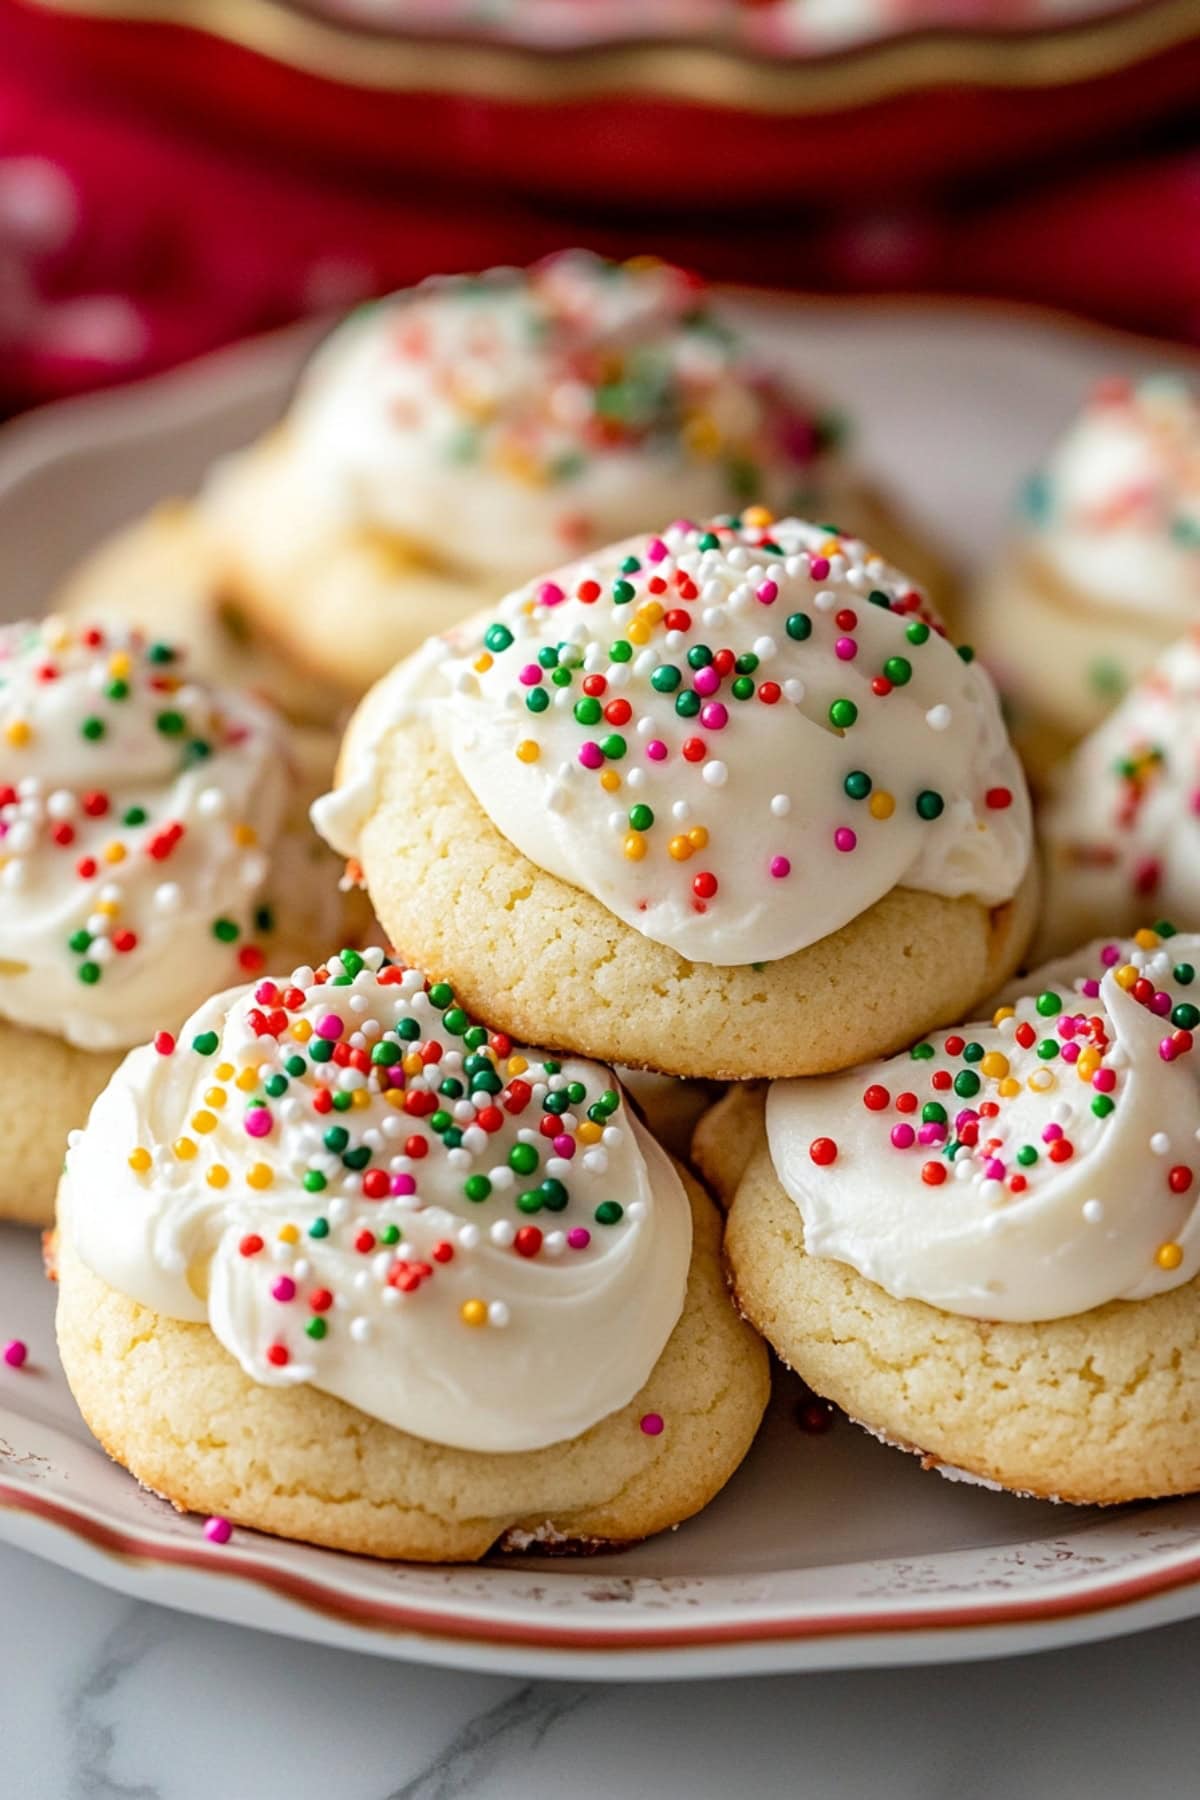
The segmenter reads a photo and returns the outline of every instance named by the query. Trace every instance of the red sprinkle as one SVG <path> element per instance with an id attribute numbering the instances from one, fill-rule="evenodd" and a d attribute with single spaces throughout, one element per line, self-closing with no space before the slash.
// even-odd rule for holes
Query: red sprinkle
<path id="1" fill-rule="evenodd" d="M 818 1137 L 810 1144 L 810 1156 L 813 1162 L 819 1166 L 829 1166 L 837 1160 L 838 1148 L 835 1141 L 827 1137 Z"/>

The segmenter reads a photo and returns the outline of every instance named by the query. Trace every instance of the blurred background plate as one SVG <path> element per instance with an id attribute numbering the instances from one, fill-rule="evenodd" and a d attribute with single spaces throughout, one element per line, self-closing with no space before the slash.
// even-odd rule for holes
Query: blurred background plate
<path id="1" fill-rule="evenodd" d="M 380 1654 L 476 1669 L 633 1679 L 958 1659 L 1050 1647 L 1200 1615 L 1200 1497 L 1106 1512 L 1029 1502 L 940 1479 L 841 1420 L 819 1435 L 800 1429 L 798 1385 L 781 1377 L 768 1423 L 746 1464 L 712 1507 L 676 1532 L 619 1555 L 569 1563 L 529 1560 L 453 1570 L 376 1563 L 238 1531 L 225 1548 L 206 1543 L 198 1519 L 177 1515 L 109 1462 L 84 1429 L 55 1363 L 52 1288 L 42 1279 L 35 1236 L 0 1227 L 0 1336 L 26 1339 L 31 1357 L 21 1371 L 0 1369 L 0 1536 L 127 1593 L 208 1616 Z M 1182 355 L 1040 314 L 948 306 L 821 305 L 729 295 L 728 304 L 771 352 L 864 421 L 863 449 L 874 470 L 968 567 L 997 547 L 1015 485 L 1097 378 L 1181 365 Z M 0 433 L 0 614 L 38 610 L 69 565 L 105 531 L 197 480 L 214 454 L 238 445 L 277 416 L 314 334 L 306 326 L 113 395 L 76 400 L 21 419 Z"/>

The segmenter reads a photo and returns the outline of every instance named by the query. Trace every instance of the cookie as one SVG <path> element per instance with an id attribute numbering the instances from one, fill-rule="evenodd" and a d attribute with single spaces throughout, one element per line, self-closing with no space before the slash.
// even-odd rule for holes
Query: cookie
<path id="1" fill-rule="evenodd" d="M 603 1067 L 523 1049 L 471 1020 L 450 991 L 367 950 L 211 1000 L 188 1024 L 171 1056 L 138 1049 L 123 1063 L 70 1151 L 60 1199 L 58 1336 L 64 1369 L 86 1420 L 113 1457 L 177 1506 L 361 1554 L 439 1561 L 475 1559 L 494 1546 L 625 1544 L 689 1517 L 725 1483 L 749 1448 L 768 1395 L 765 1348 L 729 1305 L 720 1261 L 720 1220 L 701 1188 L 660 1150 Z"/>
<path id="2" fill-rule="evenodd" d="M 725 1246 L 740 1307 L 803 1379 L 879 1436 L 923 1455 L 927 1465 L 1040 1497 L 1101 1504 L 1190 1492 L 1200 1486 L 1200 1215 L 1196 1137 L 1200 1119 L 1192 1034 L 1200 1013 L 1188 998 L 1200 960 L 1200 938 L 1143 932 L 1133 941 L 1100 945 L 1023 980 L 992 1020 L 938 1033 L 906 1055 L 832 1079 L 774 1084 L 766 1100 L 765 1131 L 746 1102 L 726 1113 L 723 1130 L 741 1133 L 741 1150 L 713 1152 L 723 1133 L 719 1118 L 699 1133 L 702 1166 L 734 1180 Z"/>
<path id="3" fill-rule="evenodd" d="M 798 389 L 724 317 L 692 275 L 649 258 L 621 265 L 571 251 L 525 269 L 435 281 L 354 312 L 314 357 L 280 426 L 215 468 L 188 516 L 214 564 L 216 592 L 303 677 L 354 699 L 427 636 L 496 601 L 512 586 L 590 547 L 681 514 L 702 517 L 753 498 L 854 527 L 940 579 L 939 561 L 861 476 L 843 447 L 844 423 Z"/>
<path id="4" fill-rule="evenodd" d="M 518 592 L 452 642 L 434 641 L 372 692 L 350 726 L 334 793 L 314 810 L 318 827 L 362 875 L 389 938 L 514 1033 L 665 1073 L 721 1079 L 827 1071 L 908 1042 L 914 1031 L 959 1015 L 1013 970 L 1028 940 L 1035 902 L 1028 797 L 986 674 L 956 653 L 910 583 L 859 542 L 754 510 L 742 518 L 628 541 Z"/>
<path id="5" fill-rule="evenodd" d="M 1200 406 L 1186 382 L 1160 375 L 1135 385 L 1120 380 L 1103 383 L 1026 488 L 1021 522 L 1003 558 L 966 605 L 962 629 L 992 671 L 1008 708 L 1014 736 L 1036 780 L 1098 724 L 1166 646 L 1200 618 Z"/>
<path id="6" fill-rule="evenodd" d="M 1036 941 L 1039 954 L 1053 957 L 1103 933 L 1131 933 L 1151 909 L 1186 930 L 1200 929 L 1200 630 L 1199 626 L 1163 653 L 1115 710 L 1053 774 L 1040 817 L 1045 896 Z"/>
<path id="7" fill-rule="evenodd" d="M 48 1221 L 68 1130 L 79 1125 L 128 1045 L 176 1029 L 201 996 L 264 967 L 267 953 L 304 954 L 314 934 L 341 932 L 346 914 L 335 861 L 308 827 L 305 805 L 327 769 L 329 738 L 287 731 L 276 715 L 247 696 L 193 682 L 181 650 L 118 625 L 75 628 L 50 620 L 0 627 L 0 725 L 4 778 L 0 785 L 0 1129 L 21 1154 L 7 1158 L 0 1174 L 0 1216 Z"/>

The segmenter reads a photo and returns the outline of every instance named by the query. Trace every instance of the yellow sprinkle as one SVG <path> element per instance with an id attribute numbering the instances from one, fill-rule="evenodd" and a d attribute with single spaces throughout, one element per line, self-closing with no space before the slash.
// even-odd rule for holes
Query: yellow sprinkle
<path id="1" fill-rule="evenodd" d="M 536 762 L 540 755 L 540 747 L 536 741 L 525 738 L 516 747 L 516 756 L 524 763 L 530 764 Z"/>
<path id="2" fill-rule="evenodd" d="M 1149 928 L 1141 928 L 1134 935 L 1134 941 L 1138 947 L 1144 950 L 1154 949 L 1160 942 L 1158 933 Z"/>
<path id="3" fill-rule="evenodd" d="M 509 1076 L 518 1076 L 527 1072 L 529 1066 L 527 1060 L 519 1054 L 514 1054 L 508 1058 L 506 1068 Z"/>
<path id="4" fill-rule="evenodd" d="M 651 635 L 649 626 L 635 618 L 628 626 L 625 635 L 630 642 L 638 646 L 643 646 L 648 643 Z"/>
<path id="5" fill-rule="evenodd" d="M 191 1138 L 181 1137 L 174 1142 L 173 1149 L 177 1159 L 187 1161 L 193 1159 L 197 1153 L 197 1146 Z"/>
<path id="6" fill-rule="evenodd" d="M 115 651 L 110 657 L 108 663 L 108 672 L 111 678 L 118 679 L 123 679 L 129 675 L 131 667 L 131 659 L 126 651 Z"/>
<path id="7" fill-rule="evenodd" d="M 1004 1053 L 997 1051 L 990 1051 L 985 1054 L 980 1063 L 980 1071 L 985 1077 L 1001 1079 L 1009 1074 L 1010 1065 L 1008 1058 Z"/>
<path id="8" fill-rule="evenodd" d="M 228 1184 L 229 1178 L 228 1170 L 222 1165 L 215 1164 L 207 1171 L 206 1180 L 209 1186 L 216 1188 L 223 1188 Z"/>
<path id="9" fill-rule="evenodd" d="M 114 864 L 122 862 L 126 856 L 126 847 L 119 841 L 114 840 L 105 846 L 103 853 L 104 860 L 109 863 Z"/>
<path id="10" fill-rule="evenodd" d="M 241 1070 L 236 1079 L 236 1085 L 241 1092 L 252 1092 L 258 1085 L 258 1077 L 256 1069 L 252 1067 L 246 1067 Z"/>
<path id="11" fill-rule="evenodd" d="M 687 421 L 681 434 L 685 448 L 692 454 L 704 458 L 715 457 L 721 448 L 721 433 L 714 419 L 707 415 L 697 415 Z"/>
<path id="12" fill-rule="evenodd" d="M 1131 964 L 1126 964 L 1115 971 L 1114 979 L 1123 990 L 1130 990 L 1139 978 L 1139 971 Z"/>
<path id="13" fill-rule="evenodd" d="M 1004 1098 L 1012 1098 L 1020 1092 L 1020 1083 L 1016 1078 L 1009 1076 L 1000 1081 L 997 1092 Z"/>
<path id="14" fill-rule="evenodd" d="M 593 1145 L 600 1140 L 602 1133 L 602 1128 L 593 1121 L 587 1120 L 579 1125 L 576 1134 L 577 1140 L 583 1145 Z"/>
<path id="15" fill-rule="evenodd" d="M 673 859 L 679 861 L 686 861 L 693 853 L 693 846 L 688 837 L 683 835 L 677 835 L 668 842 L 668 852 Z"/>
<path id="16" fill-rule="evenodd" d="M 635 616 L 640 621 L 651 626 L 659 624 L 665 616 L 662 604 L 656 600 L 648 600 L 639 605 Z"/>
<path id="17" fill-rule="evenodd" d="M 1102 1060 L 1100 1052 L 1094 1047 L 1088 1047 L 1082 1051 L 1076 1063 L 1076 1071 L 1079 1079 L 1085 1082 L 1090 1082 L 1100 1065 Z"/>
<path id="18" fill-rule="evenodd" d="M 1029 1076 L 1027 1083 L 1029 1089 L 1036 1092 L 1049 1092 L 1056 1084 L 1056 1078 L 1052 1071 L 1044 1067 L 1036 1070 Z"/>
<path id="19" fill-rule="evenodd" d="M 643 859 L 646 853 L 646 845 L 643 835 L 633 830 L 624 837 L 623 848 L 624 856 L 631 861 L 639 861 Z"/>
<path id="20" fill-rule="evenodd" d="M 254 847 L 257 843 L 257 833 L 253 827 L 245 823 L 238 823 L 233 827 L 232 835 L 234 843 L 240 847 Z"/>
<path id="21" fill-rule="evenodd" d="M 993 1025 L 997 1026 L 1005 1020 L 1015 1016 L 1015 1008 L 1011 1006 L 1005 1006 L 997 1009 L 993 1016 Z"/>
<path id="22" fill-rule="evenodd" d="M 223 1062 L 216 1067 L 215 1072 L 216 1078 L 220 1081 L 226 1081 L 231 1080 L 235 1072 L 233 1065 L 227 1062 Z"/>
<path id="23" fill-rule="evenodd" d="M 5 729 L 5 737 L 7 742 L 11 747 L 20 748 L 28 744 L 32 734 L 31 728 L 27 721 L 18 719 L 10 722 Z"/>
<path id="24" fill-rule="evenodd" d="M 402 1109 L 405 1097 L 403 1090 L 393 1088 L 387 1090 L 383 1096 L 386 1104 L 397 1110 Z"/>
<path id="25" fill-rule="evenodd" d="M 206 1091 L 204 1098 L 207 1105 L 218 1110 L 224 1107 L 227 1101 L 227 1094 L 224 1088 L 218 1087 L 212 1087 Z"/>
<path id="26" fill-rule="evenodd" d="M 212 1112 L 201 1110 L 193 1115 L 190 1122 L 192 1129 L 203 1135 L 211 1132 L 216 1128 L 218 1121 Z"/>
<path id="27" fill-rule="evenodd" d="M 424 1066 L 419 1053 L 415 1051 L 411 1051 L 403 1057 L 402 1066 L 407 1075 L 415 1075 L 420 1073 Z"/>
<path id="28" fill-rule="evenodd" d="M 273 1184 L 274 1175 L 271 1167 L 261 1162 L 252 1165 L 246 1176 L 247 1183 L 252 1187 L 260 1190 L 268 1188 Z"/>
<path id="29" fill-rule="evenodd" d="M 1183 1260 L 1183 1251 L 1181 1246 L 1174 1242 L 1166 1242 L 1159 1246 L 1155 1254 L 1155 1261 L 1160 1269 L 1170 1272 L 1179 1268 Z"/>
<path id="30" fill-rule="evenodd" d="M 363 1110 L 371 1105 L 371 1093 L 365 1088 L 352 1091 L 352 1109 Z"/>
<path id="31" fill-rule="evenodd" d="M 885 820 L 891 817 L 895 809 L 895 801 L 893 796 L 885 790 L 880 789 L 871 795 L 868 803 L 871 816 L 878 820 Z"/>
<path id="32" fill-rule="evenodd" d="M 610 793 L 615 792 L 622 786 L 622 778 L 615 769 L 607 768 L 601 772 L 599 779 L 603 790 Z"/>
<path id="33" fill-rule="evenodd" d="M 148 1150 L 140 1146 L 132 1151 L 128 1158 L 129 1167 L 138 1173 L 143 1173 L 151 1167 L 152 1159 Z"/>
<path id="34" fill-rule="evenodd" d="M 773 515 L 769 509 L 760 505 L 754 505 L 745 509 L 742 515 L 743 524 L 751 528 L 763 528 L 773 523 Z"/>
<path id="35" fill-rule="evenodd" d="M 482 1300 L 477 1298 L 471 1298 L 461 1304 L 460 1311 L 460 1316 L 465 1325 L 472 1327 L 480 1327 L 486 1324 L 488 1311 L 486 1303 Z"/>
<path id="36" fill-rule="evenodd" d="M 118 901 L 98 901 L 94 910 L 105 917 L 115 918 L 118 914 L 120 909 Z"/>
<path id="37" fill-rule="evenodd" d="M 694 850 L 701 850 L 707 847 L 709 840 L 707 829 L 701 826 L 690 828 L 687 834 L 688 841 Z"/>
<path id="38" fill-rule="evenodd" d="M 290 1244 L 294 1244 L 299 1241 L 300 1234 L 297 1226 L 292 1223 L 285 1223 L 279 1230 L 277 1235 L 278 1241 Z"/>
<path id="39" fill-rule="evenodd" d="M 305 1043 L 312 1036 L 313 1027 L 310 1021 L 302 1018 L 296 1021 L 291 1028 L 291 1034 L 298 1042 Z"/>
<path id="40" fill-rule="evenodd" d="M 485 673 L 492 667 L 494 659 L 490 653 L 485 651 L 476 657 L 472 666 L 476 673 Z"/>

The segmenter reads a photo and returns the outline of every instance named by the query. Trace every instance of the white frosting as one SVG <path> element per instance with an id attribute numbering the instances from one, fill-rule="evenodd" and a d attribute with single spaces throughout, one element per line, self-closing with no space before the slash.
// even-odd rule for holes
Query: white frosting
<path id="1" fill-rule="evenodd" d="M 349 529 L 381 530 L 441 570 L 485 580 L 492 595 L 596 543 L 687 511 L 703 516 L 751 497 L 777 505 L 803 504 L 826 515 L 839 490 L 829 485 L 831 431 L 712 313 L 692 277 L 661 262 L 616 265 L 573 251 L 522 271 L 434 281 L 353 314 L 318 353 L 304 377 L 277 447 L 288 466 L 295 526 L 311 539 Z M 210 489 L 210 504 L 221 515 L 231 508 L 240 465 L 235 458 Z"/>
<path id="2" fill-rule="evenodd" d="M 1188 624 L 1200 613 L 1200 405 L 1182 380 L 1159 376 L 1132 387 L 1125 383 L 1107 383 L 1082 413 L 1030 486 L 1031 548 L 1071 590 L 1088 603 L 1146 615 L 1164 623 Z"/>
<path id="3" fill-rule="evenodd" d="M 1200 971 L 1200 938 L 1146 933 L 1143 944 L 1097 945 L 1026 977 L 992 1023 L 973 1023 L 936 1035 L 917 1050 L 833 1078 L 775 1083 L 767 1099 L 767 1131 L 775 1170 L 803 1217 L 807 1252 L 847 1263 L 898 1299 L 919 1299 L 948 1312 L 1002 1321 L 1040 1321 L 1076 1315 L 1116 1300 L 1138 1301 L 1180 1286 L 1200 1273 L 1200 1094 L 1190 1020 L 1200 1022 L 1192 971 Z M 945 1109 L 945 1122 L 924 1116 L 929 1106 Z M 1166 1016 L 1182 1004 L 1183 1026 Z"/>
<path id="4" fill-rule="evenodd" d="M 431 645 L 374 691 L 348 742 L 343 789 L 315 811 L 318 827 L 345 855 L 357 855 L 360 829 L 372 806 L 379 753 L 391 725 L 419 707 L 428 710 L 459 771 L 499 830 L 539 867 L 591 893 L 628 926 L 698 962 L 730 966 L 780 958 L 837 930 L 898 885 L 999 905 L 1018 888 L 1030 855 L 1029 801 L 987 674 L 955 653 L 906 581 L 861 544 L 791 519 L 765 531 L 760 526 L 668 529 L 660 538 L 631 540 L 509 597 L 465 654 L 463 640 Z"/>
<path id="5" fill-rule="evenodd" d="M 1045 908 L 1048 934 L 1060 945 L 1090 934 L 1090 929 L 1130 930 L 1148 911 L 1188 927 L 1200 926 L 1200 641 L 1191 634 L 1172 646 L 1118 707 L 1059 770 L 1041 820 L 1048 878 Z"/>
<path id="6" fill-rule="evenodd" d="M 466 1016 L 416 972 L 389 968 L 374 950 L 330 962 L 328 982 L 312 971 L 214 997 L 190 1019 L 172 1055 L 140 1047 L 123 1062 L 68 1154 L 59 1212 L 83 1260 L 109 1284 L 160 1314 L 207 1323 L 251 1378 L 262 1385 L 310 1384 L 393 1426 L 433 1442 L 484 1451 L 519 1452 L 572 1438 L 633 1399 L 652 1371 L 682 1310 L 691 1252 L 691 1209 L 676 1170 L 626 1106 L 607 1069 L 573 1058 L 551 1068 L 544 1052 L 516 1051 L 499 1038 L 468 1047 Z"/>
<path id="7" fill-rule="evenodd" d="M 54 619 L 0 628 L 0 1016 L 94 1049 L 128 1046 L 183 1018 L 199 997 L 260 963 L 275 848 L 283 828 L 291 770 L 287 740 L 276 716 L 247 696 L 201 686 L 183 674 L 183 653 L 148 641 L 127 627 L 72 628 Z"/>

